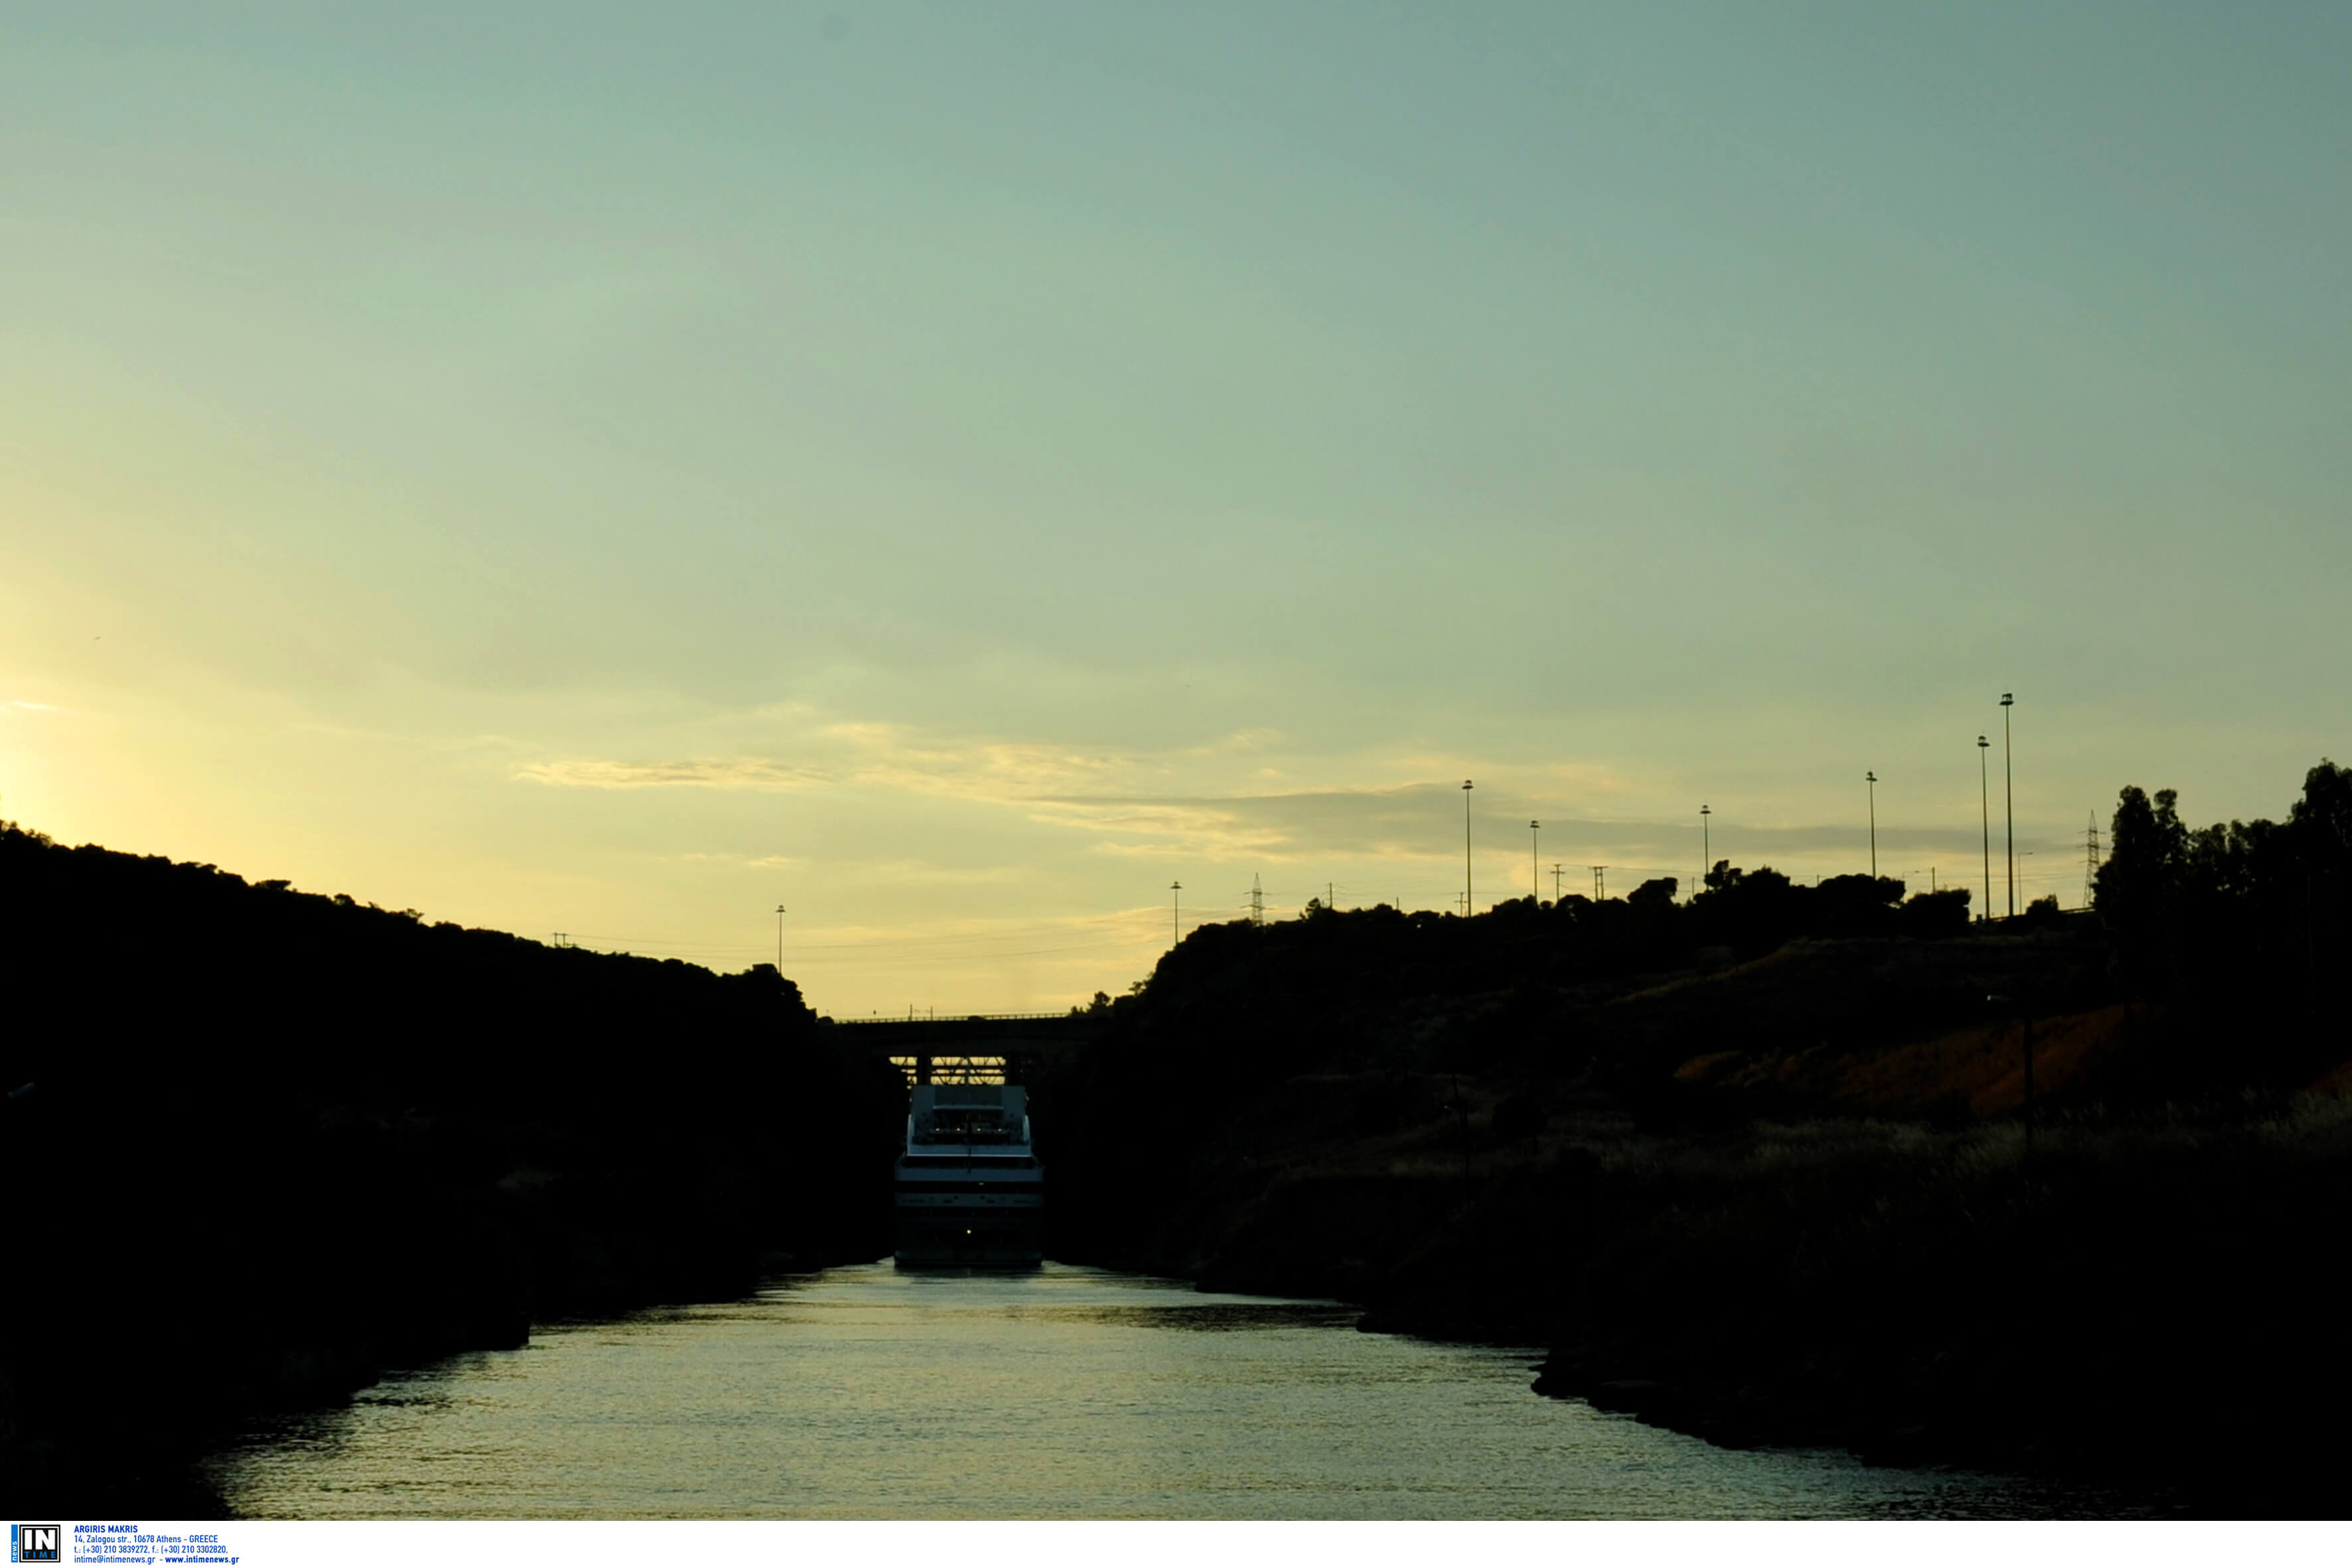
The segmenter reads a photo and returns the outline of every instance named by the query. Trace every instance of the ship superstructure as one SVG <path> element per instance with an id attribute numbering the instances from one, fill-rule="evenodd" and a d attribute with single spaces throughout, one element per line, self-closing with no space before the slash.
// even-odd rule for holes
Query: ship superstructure
<path id="1" fill-rule="evenodd" d="M 903 1264 L 1018 1265 L 1042 1262 L 1043 1171 L 1033 1151 L 1024 1088 L 1008 1083 L 921 1082 L 911 1085 L 905 1152 L 896 1164 L 897 1259 Z"/>

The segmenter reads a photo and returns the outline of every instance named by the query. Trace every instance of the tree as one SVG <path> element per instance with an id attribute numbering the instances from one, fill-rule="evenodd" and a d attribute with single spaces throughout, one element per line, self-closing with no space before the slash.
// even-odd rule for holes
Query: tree
<path id="1" fill-rule="evenodd" d="M 1970 891 L 1967 888 L 1948 889 L 1916 895 L 1898 908 L 1896 928 L 1901 934 L 1916 938 L 1942 938 L 1964 935 L 1968 928 Z"/>
<path id="2" fill-rule="evenodd" d="M 2303 797 L 2291 807 L 2287 827 L 2296 836 L 2298 853 L 2315 878 L 2342 891 L 2347 872 L 2352 872 L 2352 768 L 2342 767 L 2325 758 L 2306 773 Z"/>
<path id="3" fill-rule="evenodd" d="M 1677 878 L 1667 877 L 1648 879 L 1637 886 L 1628 897 L 1628 902 L 1637 907 L 1646 907 L 1652 905 L 1672 905 L 1679 885 Z"/>
<path id="4" fill-rule="evenodd" d="M 2167 916 L 2189 853 L 2189 835 L 2177 816 L 2177 791 L 2163 788 L 2151 798 L 2137 785 L 2123 787 L 2111 824 L 2110 854 L 2094 879 L 2094 905 L 2111 928 L 2121 933 L 2145 932 Z"/>

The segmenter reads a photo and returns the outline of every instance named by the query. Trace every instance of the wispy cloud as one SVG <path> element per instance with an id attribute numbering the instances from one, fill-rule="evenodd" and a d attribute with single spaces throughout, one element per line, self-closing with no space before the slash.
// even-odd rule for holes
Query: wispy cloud
<path id="1" fill-rule="evenodd" d="M 1142 752 L 939 733 L 903 724 L 839 720 L 798 707 L 757 714 L 752 721 L 780 742 L 774 750 L 667 761 L 581 759 L 533 762 L 514 776 L 541 785 L 613 790 L 668 788 L 792 791 L 839 786 L 999 806 L 1037 823 L 1087 834 L 1097 854 L 1273 863 L 1339 856 L 1436 859 L 1449 858 L 1461 806 L 1457 781 L 1444 776 L 1433 759 L 1383 755 L 1337 760 L 1287 755 L 1276 730 L 1244 728 L 1202 742 Z M 1478 797 L 1479 805 L 1571 792 L 1587 798 L 1606 797 L 1618 783 L 1592 770 L 1551 768 Z M 1336 771 L 1357 775 L 1315 787 L 1281 787 Z"/>
<path id="2" fill-rule="evenodd" d="M 1145 759 L 1064 746 L 990 739 L 928 736 L 904 725 L 856 722 L 810 725 L 791 740 L 793 761 L 772 755 L 700 756 L 671 761 L 577 759 L 535 762 L 518 769 L 517 779 L 552 786 L 603 789 L 686 788 L 794 790 L 835 784 L 932 796 L 1013 805 L 1094 790 L 1133 788 L 1156 780 L 1162 768 Z"/>
<path id="3" fill-rule="evenodd" d="M 1097 852 L 1139 856 L 1276 862 L 1335 855 L 1392 858 L 1434 854 L 1452 821 L 1453 795 L 1433 784 L 1412 784 L 1228 795 L 1150 796 L 1063 796 L 1034 803 L 1034 816 L 1105 834 Z"/>
<path id="4" fill-rule="evenodd" d="M 1084 835 L 1093 854 L 1132 858 L 1278 865 L 1349 859 L 1440 863 L 1459 859 L 1465 796 L 1442 759 L 1408 752 L 1329 759 L 1287 755 L 1274 731 L 1239 731 L 1205 742 L 1144 752 L 941 733 L 903 724 L 843 721 L 799 709 L 757 716 L 774 750 L 664 761 L 578 759 L 531 763 L 515 775 L 538 785 L 611 790 L 699 789 L 802 792 L 835 786 L 996 806 L 1033 822 Z M 1540 814 L 1545 858 L 1694 868 L 1698 859 L 1697 824 L 1606 814 L 1628 792 L 1624 781 L 1606 767 L 1555 763 L 1488 775 L 1471 799 L 1482 847 Z M 1843 854 L 1865 842 L 1863 824 L 1739 826 L 1716 818 L 1713 853 L 1748 866 Z M 1881 825 L 1882 856 L 1953 856 L 1965 847 L 1950 833 Z M 1604 807 L 1579 817 L 1557 815 L 1540 803 L 1566 798 Z M 1319 775 L 1329 783 L 1281 788 Z"/>
<path id="5" fill-rule="evenodd" d="M 850 773 L 859 784 L 964 799 L 1022 803 L 1064 792 L 1130 782 L 1150 766 L 1132 757 L 1086 752 L 1046 744 L 1003 742 L 927 742 L 902 731 L 859 726 L 845 736 L 859 752 Z"/>
<path id="6" fill-rule="evenodd" d="M 824 771 L 759 758 L 736 757 L 659 762 L 580 760 L 530 763 L 518 770 L 517 778 L 549 785 L 604 789 L 627 789 L 678 786 L 730 789 L 799 789 L 832 782 L 835 776 Z"/>

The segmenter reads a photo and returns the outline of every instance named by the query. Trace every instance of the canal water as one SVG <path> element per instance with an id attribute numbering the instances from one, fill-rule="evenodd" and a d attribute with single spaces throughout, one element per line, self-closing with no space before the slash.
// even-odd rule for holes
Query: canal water
<path id="1" fill-rule="evenodd" d="M 1020 1274 L 902 1273 L 886 1262 L 781 1281 L 749 1300 L 540 1330 L 522 1350 L 471 1354 L 389 1377 L 343 1407 L 257 1427 L 210 1462 L 211 1479 L 238 1514 L 259 1518 L 1067 1518 L 1382 1519 L 2001 1517 L 2114 1515 L 2116 1499 L 1981 1475 L 1871 1468 L 1838 1454 L 1733 1451 L 1528 1391 L 1538 1353 L 1356 1332 L 1356 1310 L 1333 1304 L 1200 1293 L 1181 1282 L 1056 1265 Z"/>

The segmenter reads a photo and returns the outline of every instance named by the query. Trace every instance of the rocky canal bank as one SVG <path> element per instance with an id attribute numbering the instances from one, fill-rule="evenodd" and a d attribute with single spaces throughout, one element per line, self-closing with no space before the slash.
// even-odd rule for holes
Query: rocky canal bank
<path id="1" fill-rule="evenodd" d="M 0 1146 L 9 1151 L 9 1244 L 35 1270 L 7 1294 L 0 1360 L 0 1489 L 59 1513 L 205 1518 L 218 1511 L 189 1468 L 196 1452 L 255 1412 L 340 1401 L 391 1367 L 522 1342 L 534 1321 L 744 1293 L 784 1255 L 809 1265 L 887 1251 L 889 1140 L 900 1092 L 894 1074 L 866 1072 L 821 1046 L 819 1024 L 772 966 L 725 976 L 681 963 L 555 947 L 152 858 L 65 847 L 0 823 L 0 952 L 8 962 L 8 1027 L 0 1034 Z M 133 907 L 176 934 L 134 967 L 88 936 Z M 814 1104 L 793 1138 L 772 1136 L 781 1117 Z"/>
<path id="2" fill-rule="evenodd" d="M 2314 1419 L 2350 1391 L 2333 1349 L 2341 1301 L 2326 1238 L 2352 1192 L 2352 1107 L 2309 1100 L 2261 1123 L 2045 1127 L 2030 1165 L 2015 1127 L 1960 1132 L 1864 1123 L 1762 1126 L 1701 1137 L 1564 1138 L 1479 1153 L 1468 1181 L 1433 1163 L 1381 1172 L 1289 1168 L 1211 1184 L 1146 1245 L 1102 1260 L 1192 1278 L 1210 1289 L 1336 1297 L 1366 1305 L 1364 1329 L 1549 1347 L 1533 1386 L 1732 1446 L 1842 1447 L 1875 1462 L 2053 1473 L 2141 1489 L 2188 1513 L 2295 1516 L 2335 1511 L 2337 1451 Z"/>
<path id="3" fill-rule="evenodd" d="M 1311 951 L 1275 969 L 1261 931 L 1223 964 L 1163 973 L 1107 1036 L 1088 1078 L 1056 1087 L 1039 1124 L 1076 1132 L 1055 1152 L 1056 1257 L 1188 1277 L 1209 1288 L 1336 1297 L 1366 1306 L 1365 1328 L 1547 1347 L 1537 1387 L 1730 1445 L 1841 1446 L 1874 1461 L 2050 1473 L 2131 1486 L 2190 1514 L 2291 1516 L 2336 1510 L 2335 1445 L 2307 1436 L 2352 1388 L 2334 1347 L 2341 1305 L 2331 1242 L 2352 1210 L 2352 1109 L 2294 1047 L 2282 1082 L 2221 1088 L 2199 1054 L 2210 1016 L 2119 1005 L 2100 993 L 2105 956 L 2095 927 L 2067 923 L 1937 942 L 1798 942 L 1759 958 L 1598 982 L 1474 990 L 1380 988 L 1398 968 L 1352 963 L 1318 987 Z M 2038 1096 L 2029 1148 L 2021 1062 L 2025 1019 L 1987 1012 L 1988 994 L 2033 996 Z M 1156 1082 L 1155 1067 L 1181 1061 L 1181 1084 Z"/>

